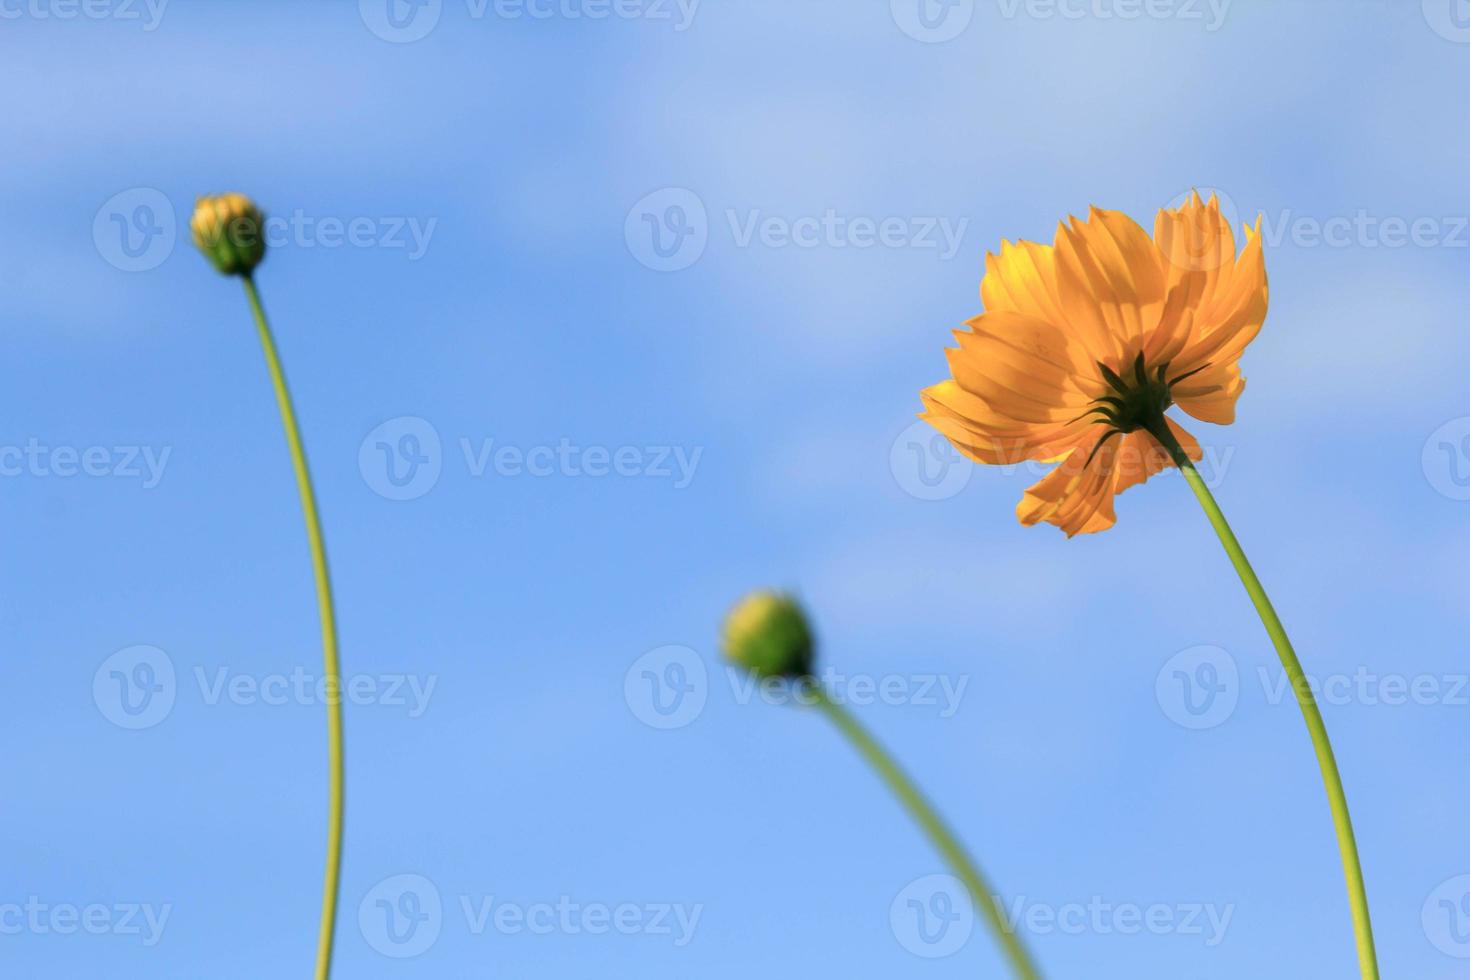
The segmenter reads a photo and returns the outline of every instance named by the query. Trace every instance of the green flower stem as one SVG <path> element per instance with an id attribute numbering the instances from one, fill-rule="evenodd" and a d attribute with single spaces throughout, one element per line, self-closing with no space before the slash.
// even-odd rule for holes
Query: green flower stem
<path id="1" fill-rule="evenodd" d="M 332 593 L 324 541 L 304 447 L 282 365 L 252 276 L 242 277 L 274 388 L 297 482 L 313 564 L 322 634 L 328 728 L 329 778 L 329 805 L 327 853 L 315 975 L 316 980 L 328 980 L 331 971 L 340 876 L 344 803 L 344 776 L 341 677 Z"/>
<path id="2" fill-rule="evenodd" d="M 1368 901 L 1346 796 L 1324 721 L 1299 660 L 1273 606 L 1212 494 L 1161 416 L 1148 430 L 1169 453 L 1193 490 L 1238 574 L 1270 637 L 1290 681 L 1309 731 L 1328 797 L 1351 907 L 1360 970 L 1363 980 L 1378 980 L 1379 975 Z"/>
<path id="3" fill-rule="evenodd" d="M 877 773 L 943 856 L 966 887 L 976 907 L 984 916 L 1015 974 L 1023 980 L 1039 980 L 1040 974 L 1018 937 L 1006 924 L 999 899 L 964 848 L 914 783 L 849 711 L 832 700 L 813 679 L 808 687 L 814 705 L 827 715 Z"/>

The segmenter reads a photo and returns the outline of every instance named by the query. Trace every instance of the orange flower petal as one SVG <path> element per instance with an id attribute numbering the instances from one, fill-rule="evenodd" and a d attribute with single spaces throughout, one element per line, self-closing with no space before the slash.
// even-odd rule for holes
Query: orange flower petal
<path id="1" fill-rule="evenodd" d="M 1220 425 L 1231 425 L 1235 419 L 1235 404 L 1246 386 L 1237 364 L 1229 364 L 1221 367 L 1210 367 L 1174 388 L 1173 397 L 1181 409 L 1199 420 Z"/>
<path id="2" fill-rule="evenodd" d="M 1076 369 L 1062 367 L 1074 363 L 1074 346 L 1060 329 L 1040 320 L 1011 313 L 988 313 L 974 320 L 971 333 L 957 332 L 956 337 L 962 346 L 947 351 L 952 373 L 961 388 L 982 398 L 996 414 L 1018 421 L 1042 424 L 1065 423 L 1085 411 L 1096 394 L 1084 388 Z"/>
<path id="3" fill-rule="evenodd" d="M 1158 322 L 1166 295 L 1166 284 L 1157 249 L 1147 233 L 1124 213 L 1093 208 L 1086 222 L 1073 218 L 1070 225 L 1060 225 L 1057 234 L 1058 285 L 1068 323 L 1100 360 L 1119 366 L 1127 356 L 1137 352 Z"/>
<path id="4" fill-rule="evenodd" d="M 986 256 L 986 272 L 981 283 L 981 297 L 987 313 L 1009 312 L 1023 315 L 1048 322 L 1058 327 L 1065 326 L 1056 279 L 1056 261 L 1053 247 L 1024 240 L 1013 244 L 1003 240 L 999 254 L 991 253 Z"/>

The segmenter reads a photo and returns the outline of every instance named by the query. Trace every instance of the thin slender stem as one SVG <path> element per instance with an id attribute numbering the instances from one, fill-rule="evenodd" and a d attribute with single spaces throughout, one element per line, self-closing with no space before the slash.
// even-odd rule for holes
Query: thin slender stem
<path id="1" fill-rule="evenodd" d="M 1155 439 L 1167 450 L 1193 490 L 1224 547 L 1270 637 L 1293 688 L 1310 735 L 1327 794 L 1350 902 L 1360 971 L 1364 980 L 1378 980 L 1379 974 L 1367 896 L 1346 796 L 1323 718 L 1302 667 L 1278 615 L 1211 492 L 1162 418 L 1148 429 Z"/>
<path id="2" fill-rule="evenodd" d="M 828 717 L 877 773 L 943 856 L 969 891 L 974 904 L 981 911 L 1016 975 L 1024 980 L 1039 980 L 1040 974 L 1017 935 L 1006 923 L 998 897 L 962 845 L 915 784 L 851 713 L 831 699 L 818 683 L 812 681 L 809 686 L 813 703 Z"/>
<path id="3" fill-rule="evenodd" d="M 329 804 L 327 852 L 315 974 L 316 980 L 328 980 L 331 971 L 340 876 L 344 806 L 344 775 L 341 677 L 333 602 L 326 551 L 307 460 L 284 371 L 253 278 L 247 275 L 243 280 L 273 385 L 297 481 L 313 565 L 322 636 L 328 730 L 329 776 Z"/>

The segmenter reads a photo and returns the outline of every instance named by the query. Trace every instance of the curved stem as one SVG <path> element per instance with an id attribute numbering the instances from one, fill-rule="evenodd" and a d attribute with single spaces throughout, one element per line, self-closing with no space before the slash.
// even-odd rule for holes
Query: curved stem
<path id="1" fill-rule="evenodd" d="M 1215 499 L 1161 416 L 1148 430 L 1169 453 L 1194 492 L 1225 549 L 1271 639 L 1293 689 L 1310 735 L 1328 798 L 1350 902 L 1360 970 L 1364 980 L 1378 980 L 1379 975 L 1368 901 L 1346 796 L 1323 718 L 1297 655 L 1278 616 Z"/>
<path id="2" fill-rule="evenodd" d="M 998 897 L 962 845 L 913 782 L 850 712 L 832 700 L 813 679 L 810 689 L 814 705 L 827 715 L 877 773 L 943 856 L 970 893 L 975 905 L 984 916 L 1015 974 L 1023 980 L 1039 980 L 1040 974 L 1015 932 L 1006 923 Z"/>
<path id="3" fill-rule="evenodd" d="M 328 980 L 331 970 L 340 875 L 344 805 L 344 778 L 341 676 L 331 586 L 323 536 L 306 456 L 284 372 L 253 278 L 247 275 L 243 280 L 273 385 L 297 481 L 313 565 L 323 645 L 325 699 L 328 714 L 329 802 L 327 853 L 315 975 L 316 980 Z"/>

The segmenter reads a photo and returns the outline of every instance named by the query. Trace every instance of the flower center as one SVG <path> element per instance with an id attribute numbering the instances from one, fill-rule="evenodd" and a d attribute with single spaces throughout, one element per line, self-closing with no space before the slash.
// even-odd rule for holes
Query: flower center
<path id="1" fill-rule="evenodd" d="M 1097 365 L 1111 391 L 1094 402 L 1094 411 L 1117 433 L 1130 433 L 1157 423 L 1167 408 L 1172 404 L 1171 385 L 1167 379 L 1168 363 L 1162 364 L 1157 369 L 1150 371 L 1141 352 L 1132 364 L 1132 369 L 1121 376 L 1099 361 Z"/>
<path id="2" fill-rule="evenodd" d="M 1109 392 L 1094 400 L 1090 409 L 1078 419 L 1094 416 L 1107 424 L 1107 430 L 1096 443 L 1088 457 L 1088 463 L 1113 437 L 1142 429 L 1157 434 L 1165 428 L 1164 413 L 1173 403 L 1172 386 L 1206 368 L 1207 364 L 1172 378 L 1168 377 L 1170 365 L 1167 361 L 1151 371 L 1145 362 L 1143 354 L 1139 353 L 1129 369 L 1122 376 L 1101 362 L 1095 364 L 1110 388 Z"/>

